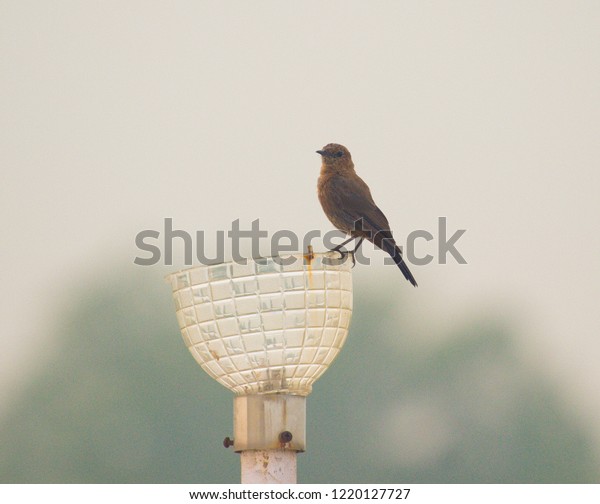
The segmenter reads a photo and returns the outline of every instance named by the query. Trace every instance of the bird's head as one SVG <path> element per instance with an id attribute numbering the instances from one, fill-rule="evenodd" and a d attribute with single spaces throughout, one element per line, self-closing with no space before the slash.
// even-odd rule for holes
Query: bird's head
<path id="1" fill-rule="evenodd" d="M 352 168 L 353 170 L 353 165 L 350 153 L 347 148 L 340 144 L 330 143 L 321 149 L 316 151 L 322 158 L 323 168 L 338 170 L 342 170 Z"/>

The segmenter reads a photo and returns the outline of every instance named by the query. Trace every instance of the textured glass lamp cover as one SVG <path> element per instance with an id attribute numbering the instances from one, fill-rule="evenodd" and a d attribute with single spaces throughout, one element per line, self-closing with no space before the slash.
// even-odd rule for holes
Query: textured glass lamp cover
<path id="1" fill-rule="evenodd" d="M 190 268 L 168 276 L 176 306 L 178 323 L 185 343 L 196 360 L 207 373 L 237 395 L 272 394 L 309 395 L 312 385 L 325 371 L 338 354 L 347 337 L 352 311 L 352 295 L 351 260 L 340 261 L 337 252 L 272 258 L 247 259 L 247 264 L 228 263 Z"/>

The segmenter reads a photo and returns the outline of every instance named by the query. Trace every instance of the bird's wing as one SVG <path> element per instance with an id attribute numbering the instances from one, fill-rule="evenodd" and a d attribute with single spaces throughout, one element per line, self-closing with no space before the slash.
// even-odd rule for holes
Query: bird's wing
<path id="1" fill-rule="evenodd" d="M 391 238 L 388 221 L 383 213 L 374 202 L 367 184 L 360 177 L 357 176 L 353 177 L 341 177 L 336 180 L 335 185 L 335 190 L 331 195 L 339 212 L 344 215 L 345 221 L 355 223 L 360 220 L 363 230 L 371 233 L 370 241 L 372 241 L 376 233 L 380 233 L 381 238 Z"/>
<path id="2" fill-rule="evenodd" d="M 360 177 L 354 176 L 336 177 L 328 183 L 326 212 L 332 222 L 342 230 L 356 237 L 364 237 L 389 254 L 394 260 L 406 278 L 413 286 L 417 287 L 417 282 L 402 257 L 402 251 L 394 240 L 386 217 L 374 202 L 368 187 Z M 363 226 L 358 230 L 357 225 Z"/>

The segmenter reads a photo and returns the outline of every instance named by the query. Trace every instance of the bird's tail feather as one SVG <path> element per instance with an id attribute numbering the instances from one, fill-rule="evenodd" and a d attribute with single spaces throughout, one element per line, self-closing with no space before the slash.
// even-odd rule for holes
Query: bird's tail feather
<path id="1" fill-rule="evenodd" d="M 400 254 L 397 254 L 394 259 L 399 268 L 407 280 L 415 287 L 419 286 L 418 285 L 414 277 Z"/>
<path id="2" fill-rule="evenodd" d="M 406 279 L 415 287 L 419 286 L 418 285 L 414 277 L 405 262 L 402 256 L 402 251 L 395 243 L 391 243 L 387 240 L 383 240 L 384 249 L 392 258 L 395 262 Z"/>

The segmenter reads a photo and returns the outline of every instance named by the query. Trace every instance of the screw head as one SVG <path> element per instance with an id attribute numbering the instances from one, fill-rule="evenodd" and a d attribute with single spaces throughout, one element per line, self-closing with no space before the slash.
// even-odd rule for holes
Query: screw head
<path id="1" fill-rule="evenodd" d="M 234 440 L 229 437 L 226 437 L 223 441 L 223 446 L 226 448 L 228 448 L 234 445 Z"/>
<path id="2" fill-rule="evenodd" d="M 284 431 L 279 434 L 279 440 L 280 442 L 285 444 L 291 442 L 291 441 L 293 437 L 292 433 L 289 431 Z"/>

